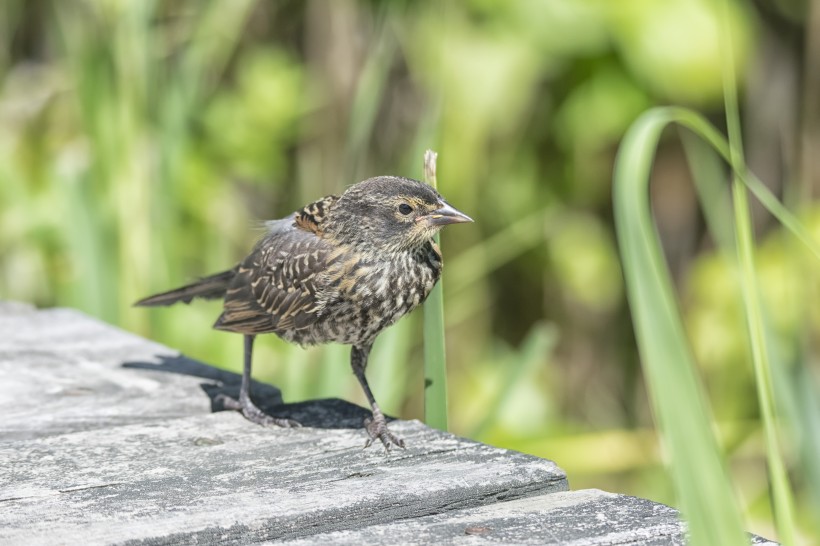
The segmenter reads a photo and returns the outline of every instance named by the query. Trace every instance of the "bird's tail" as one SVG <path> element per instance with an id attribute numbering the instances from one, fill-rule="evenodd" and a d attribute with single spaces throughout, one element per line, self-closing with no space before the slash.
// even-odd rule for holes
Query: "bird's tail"
<path id="1" fill-rule="evenodd" d="M 236 269 L 232 269 L 203 278 L 195 282 L 172 290 L 147 297 L 135 303 L 134 306 L 168 306 L 180 302 L 188 304 L 195 298 L 210 299 L 223 298 L 230 282 L 236 274 Z"/>

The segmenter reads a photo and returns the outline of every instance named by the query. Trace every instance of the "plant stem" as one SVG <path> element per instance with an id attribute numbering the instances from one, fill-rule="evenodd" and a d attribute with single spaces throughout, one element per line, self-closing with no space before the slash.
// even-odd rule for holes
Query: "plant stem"
<path id="1" fill-rule="evenodd" d="M 425 421 L 429 426 L 442 430 L 447 430 L 447 391 L 442 280 L 440 280 L 432 290 L 424 305 L 424 345 L 425 401 Z M 424 155 L 424 178 L 427 183 L 436 189 L 436 160 L 437 154 L 431 150 L 427 150 Z M 439 245 L 439 238 L 438 233 L 434 239 L 435 244 Z"/>

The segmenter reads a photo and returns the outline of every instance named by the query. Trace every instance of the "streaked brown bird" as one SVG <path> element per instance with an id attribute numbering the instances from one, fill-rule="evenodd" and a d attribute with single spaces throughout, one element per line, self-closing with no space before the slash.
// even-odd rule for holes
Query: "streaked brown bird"
<path id="1" fill-rule="evenodd" d="M 380 176 L 352 185 L 340 196 L 328 196 L 309 204 L 285 218 L 266 222 L 267 231 L 247 257 L 234 268 L 202 279 L 194 283 L 140 300 L 138 306 L 165 306 L 180 302 L 189 303 L 196 298 L 211 299 L 224 298 L 224 309 L 213 328 L 244 334 L 244 364 L 239 399 L 223 398 L 225 407 L 238 410 L 251 421 L 262 425 L 299 426 L 295 421 L 268 416 L 253 403 L 250 393 L 253 342 L 257 334 L 274 333 L 285 340 L 305 345 L 333 342 L 351 345 L 351 367 L 371 406 L 373 416 L 364 421 L 369 445 L 378 438 L 387 450 L 393 444 L 404 448 L 404 441 L 390 431 L 365 377 L 369 353 L 377 335 L 424 301 L 440 277 L 442 266 L 440 251 L 431 238 L 443 225 L 473 221 L 451 206 L 429 185 L 408 178 Z"/>

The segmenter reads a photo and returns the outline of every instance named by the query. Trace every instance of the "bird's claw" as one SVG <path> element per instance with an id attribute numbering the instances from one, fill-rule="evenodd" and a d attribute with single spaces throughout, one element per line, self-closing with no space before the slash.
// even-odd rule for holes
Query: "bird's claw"
<path id="1" fill-rule="evenodd" d="M 268 415 L 256 406 L 249 398 L 237 400 L 221 393 L 215 400 L 221 403 L 225 409 L 234 410 L 239 411 L 245 418 L 254 423 L 263 426 L 276 426 L 284 428 L 299 428 L 303 425 L 294 420 L 285 418 L 279 418 Z"/>
<path id="2" fill-rule="evenodd" d="M 364 447 L 365 449 L 371 446 L 377 438 L 382 444 L 386 452 L 390 451 L 392 446 L 395 445 L 405 450 L 405 443 L 403 439 L 397 436 L 390 431 L 383 415 L 378 414 L 371 418 L 369 417 L 365 419 L 364 424 L 369 437 Z"/>

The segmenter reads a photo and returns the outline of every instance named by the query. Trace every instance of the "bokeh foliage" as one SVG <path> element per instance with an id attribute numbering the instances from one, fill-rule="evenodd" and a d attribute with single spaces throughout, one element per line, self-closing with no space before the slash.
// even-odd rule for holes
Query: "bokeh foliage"
<path id="1" fill-rule="evenodd" d="M 230 266 L 251 247 L 259 220 L 283 216 L 301 204 L 369 176 L 390 173 L 420 178 L 423 149 L 438 150 L 438 185 L 447 199 L 477 220 L 473 226 L 446 230 L 443 235 L 451 426 L 455 433 L 552 458 L 569 472 L 573 487 L 595 486 L 675 503 L 654 437 L 621 277 L 611 210 L 612 165 L 619 140 L 641 111 L 658 104 L 687 105 L 722 120 L 720 5 L 706 0 L 543 0 L 418 2 L 346 0 L 280 1 L 5 0 L 0 6 L 0 297 L 50 305 L 72 306 L 218 366 L 240 369 L 240 337 L 210 330 L 218 303 L 151 311 L 130 308 L 142 296 Z M 655 162 L 652 200 L 662 241 L 681 295 L 687 328 L 752 529 L 772 537 L 756 398 L 734 273 L 707 235 L 679 139 L 664 139 Z M 744 94 L 743 123 L 751 168 L 793 207 L 820 238 L 820 209 L 806 198 L 817 195 L 817 180 L 801 181 L 795 142 L 799 138 L 807 3 L 761 0 L 730 3 L 729 16 Z M 806 365 L 807 382 L 816 382 L 818 316 L 816 272 L 765 214 L 756 214 L 760 283 L 777 329 L 805 340 L 789 354 Z M 287 401 L 330 395 L 363 402 L 341 346 L 301 350 L 269 337 L 258 344 L 255 375 L 280 385 Z M 384 410 L 404 418 L 422 417 L 421 314 L 405 319 L 381 336 L 368 375 Z M 797 487 L 806 533 L 815 530 L 807 490 Z"/>

